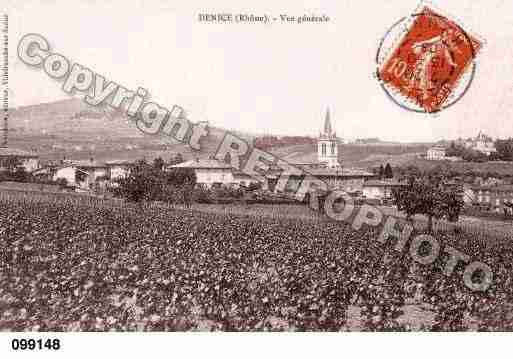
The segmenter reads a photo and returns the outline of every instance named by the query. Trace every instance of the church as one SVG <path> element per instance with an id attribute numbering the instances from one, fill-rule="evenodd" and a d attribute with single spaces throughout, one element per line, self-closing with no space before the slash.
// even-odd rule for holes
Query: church
<path id="1" fill-rule="evenodd" d="M 322 129 L 318 136 L 316 145 L 309 145 L 301 151 L 296 152 L 281 158 L 284 160 L 307 173 L 316 177 L 327 183 L 330 189 L 340 189 L 351 193 L 362 192 L 365 180 L 375 178 L 375 175 L 364 170 L 344 167 L 341 162 L 340 143 L 336 133 L 332 126 L 331 114 L 328 108 L 324 117 Z M 195 171 L 198 183 L 204 184 L 208 187 L 219 185 L 247 186 L 257 181 L 248 175 L 234 170 L 228 165 L 212 159 L 195 159 L 172 166 L 178 168 L 190 168 Z M 266 175 L 269 187 L 273 188 L 280 175 L 280 168 L 271 168 Z M 296 191 L 303 178 L 301 176 L 290 176 L 287 186 L 285 191 Z"/>
<path id="2" fill-rule="evenodd" d="M 324 165 L 329 168 L 334 168 L 341 167 L 338 157 L 339 145 L 338 140 L 336 135 L 336 131 L 333 131 L 331 125 L 330 113 L 328 108 L 326 114 L 324 124 L 323 132 L 320 133 L 317 143 L 318 163 Z"/>
<path id="3" fill-rule="evenodd" d="M 328 108 L 324 117 L 322 129 L 317 139 L 316 150 L 309 153 L 305 153 L 293 154 L 284 158 L 288 162 L 308 173 L 324 181 L 333 190 L 338 189 L 351 193 L 362 192 L 365 181 L 376 177 L 373 173 L 360 169 L 344 167 L 342 161 L 342 155 L 340 149 L 341 145 L 336 133 L 332 126 L 331 114 Z M 291 176 L 289 183 L 288 189 L 294 191 L 299 185 L 301 178 L 295 178 Z"/>

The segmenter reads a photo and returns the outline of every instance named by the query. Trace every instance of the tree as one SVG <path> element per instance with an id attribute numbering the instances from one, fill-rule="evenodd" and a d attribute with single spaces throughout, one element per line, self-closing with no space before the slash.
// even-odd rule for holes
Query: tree
<path id="1" fill-rule="evenodd" d="M 160 157 L 158 157 L 154 159 L 153 164 L 154 167 L 159 170 L 163 170 L 164 166 L 164 160 Z"/>
<path id="2" fill-rule="evenodd" d="M 385 174 L 384 166 L 381 164 L 379 168 L 378 173 L 379 179 L 383 179 Z"/>
<path id="3" fill-rule="evenodd" d="M 407 219 L 411 221 L 413 216 L 417 214 L 425 215 L 428 219 L 428 230 L 431 234 L 433 230 L 433 219 L 447 218 L 448 220 L 453 222 L 457 221 L 463 207 L 462 188 L 453 185 L 446 182 L 444 177 L 436 175 L 430 175 L 417 178 L 409 177 L 407 185 L 394 189 L 393 194 L 394 202 L 399 211 L 405 212 Z"/>
<path id="4" fill-rule="evenodd" d="M 194 170 L 186 168 L 175 168 L 165 172 L 161 167 L 159 163 L 151 165 L 142 160 L 135 163 L 132 167 L 128 176 L 121 178 L 117 180 L 118 185 L 115 189 L 115 194 L 127 198 L 128 201 L 137 202 L 144 200 L 157 200 L 171 202 L 189 203 L 192 191 L 196 183 L 196 178 Z"/>
<path id="5" fill-rule="evenodd" d="M 496 150 L 497 150 L 496 157 L 499 159 L 506 161 L 513 161 L 513 138 L 508 138 L 510 139 L 501 140 L 497 140 L 495 144 Z"/>
<path id="6" fill-rule="evenodd" d="M 28 182 L 29 180 L 30 174 L 26 172 L 25 168 L 21 166 L 15 169 L 13 176 L 13 180 L 19 182 Z"/>
<path id="7" fill-rule="evenodd" d="M 171 165 L 180 164 L 178 163 L 183 163 L 184 161 L 183 155 L 181 153 L 177 153 L 171 160 Z"/>
<path id="8" fill-rule="evenodd" d="M 449 157 L 459 157 L 461 156 L 462 148 L 461 146 L 456 146 L 455 142 L 453 141 L 452 140 L 450 145 L 446 150 L 446 156 Z"/>
<path id="9" fill-rule="evenodd" d="M 14 172 L 18 167 L 22 166 L 22 162 L 20 158 L 16 156 L 9 156 L 4 158 L 0 158 L 0 168 L 2 168 L 10 172 Z"/>
<path id="10" fill-rule="evenodd" d="M 385 178 L 389 179 L 394 177 L 392 169 L 389 163 L 387 163 L 384 169 L 384 178 Z"/>
<path id="11" fill-rule="evenodd" d="M 124 197 L 129 201 L 134 202 L 139 202 L 145 199 L 147 200 L 154 197 L 160 187 L 158 178 L 156 174 L 159 170 L 150 165 L 144 160 L 139 160 L 131 168 L 128 176 L 122 177 L 116 180 L 119 186 L 115 190 L 117 195 Z"/>

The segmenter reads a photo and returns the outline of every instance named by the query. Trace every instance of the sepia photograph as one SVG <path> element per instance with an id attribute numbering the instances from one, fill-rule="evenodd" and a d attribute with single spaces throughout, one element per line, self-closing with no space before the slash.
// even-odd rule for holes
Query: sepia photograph
<path id="1" fill-rule="evenodd" d="M 212 341 L 226 348 L 239 340 L 240 352 L 266 350 L 323 341 L 329 331 L 336 346 L 356 341 L 361 348 L 374 339 L 427 344 L 430 337 L 450 340 L 444 346 L 461 348 L 450 341 L 454 332 L 466 332 L 467 350 L 483 338 L 492 340 L 513 329 L 513 15 L 513 4 L 505 1 L 408 0 L 389 2 L 353 1 L 183 1 L 7 0 L 0 9 L 1 63 L 0 180 L 0 351 L 13 358 L 18 352 L 100 355 L 128 349 L 137 342 L 159 346 L 182 339 L 188 349 Z M 257 344 L 255 333 L 264 333 L 273 344 Z M 310 355 L 331 355 L 324 351 L 305 351 Z"/>

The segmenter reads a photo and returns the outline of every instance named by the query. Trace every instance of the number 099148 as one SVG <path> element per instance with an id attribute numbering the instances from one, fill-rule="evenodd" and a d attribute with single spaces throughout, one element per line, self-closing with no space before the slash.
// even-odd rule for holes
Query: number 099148
<path id="1" fill-rule="evenodd" d="M 13 350 L 59 350 L 61 346 L 59 339 L 28 339 L 22 338 L 24 339 L 13 339 L 11 342 L 11 346 Z"/>

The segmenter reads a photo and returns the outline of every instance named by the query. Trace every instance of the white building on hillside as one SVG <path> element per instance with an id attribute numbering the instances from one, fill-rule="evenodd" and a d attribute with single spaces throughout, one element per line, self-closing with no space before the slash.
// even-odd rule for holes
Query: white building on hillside
<path id="1" fill-rule="evenodd" d="M 428 160 L 442 160 L 446 159 L 446 150 L 444 147 L 438 146 L 428 148 L 426 158 Z"/>
<path id="2" fill-rule="evenodd" d="M 468 140 L 464 143 L 465 147 L 487 154 L 485 155 L 489 155 L 492 153 L 496 152 L 496 150 L 493 139 L 485 134 L 481 130 L 478 135 L 473 139 Z"/>

